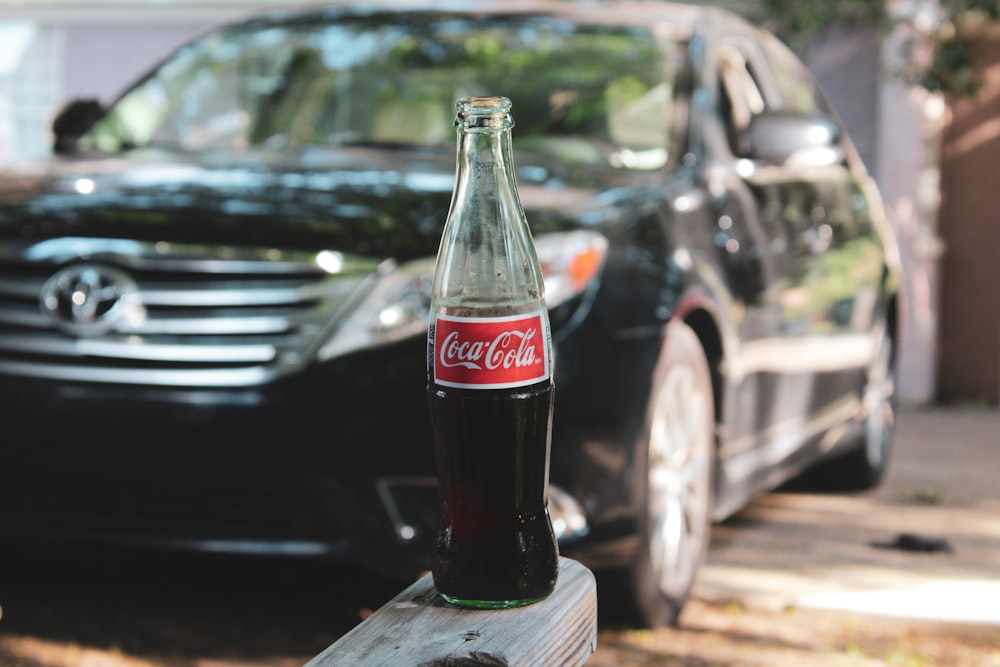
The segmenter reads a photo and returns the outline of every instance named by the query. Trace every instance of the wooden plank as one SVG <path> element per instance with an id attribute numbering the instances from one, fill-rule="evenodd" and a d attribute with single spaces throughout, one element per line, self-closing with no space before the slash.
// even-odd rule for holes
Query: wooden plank
<path id="1" fill-rule="evenodd" d="M 398 667 L 531 667 L 557 665 L 574 666 L 584 664 L 597 648 L 597 609 L 596 582 L 590 570 L 574 560 L 562 558 L 556 588 L 548 598 L 530 606 L 504 610 L 472 610 L 455 607 L 437 596 L 430 573 L 425 575 L 308 663 L 306 667 L 381 667 L 387 665 Z"/>

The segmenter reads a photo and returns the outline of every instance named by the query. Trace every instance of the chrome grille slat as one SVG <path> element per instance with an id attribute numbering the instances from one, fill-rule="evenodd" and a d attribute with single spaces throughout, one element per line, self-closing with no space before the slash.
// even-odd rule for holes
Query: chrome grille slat
<path id="1" fill-rule="evenodd" d="M 301 287 L 241 289 L 234 288 L 220 289 L 163 288 L 143 290 L 143 303 L 152 306 L 182 306 L 215 307 L 269 305 L 298 304 L 326 296 L 330 287 L 321 285 L 306 285 Z"/>
<path id="2" fill-rule="evenodd" d="M 333 330 L 352 304 L 371 287 L 382 266 L 375 260 L 326 252 L 307 253 L 270 248 L 226 248 L 150 243 L 126 240 L 77 238 L 35 242 L 0 242 L 0 374 L 70 381 L 201 387 L 260 385 L 301 368 L 320 341 L 318 337 Z M 133 281 L 136 302 L 122 319 L 106 330 L 83 331 L 60 326 L 43 305 L 41 294 L 49 278 L 65 267 L 82 263 L 111 268 L 116 277 L 123 272 Z"/>
<path id="3" fill-rule="evenodd" d="M 0 277 L 0 296 L 5 296 L 29 299 L 36 298 L 44 283 L 44 279 L 38 279 L 34 280 L 30 279 L 15 280 L 7 279 Z"/>
<path id="4" fill-rule="evenodd" d="M 0 326 L 7 325 L 38 329 L 42 329 L 48 326 L 48 320 L 35 303 L 32 308 L 24 308 L 5 310 L 0 310 Z"/>
<path id="5" fill-rule="evenodd" d="M 166 387 L 221 387 L 261 385 L 276 378 L 281 374 L 279 370 L 260 366 L 241 368 L 209 369 L 168 369 L 120 368 L 66 364 L 49 365 L 19 362 L 0 361 L 0 373 L 43 379 L 83 382 L 154 385 Z"/>
<path id="6" fill-rule="evenodd" d="M 19 354 L 70 355 L 81 357 L 100 357 L 110 359 L 160 361 L 179 364 L 188 363 L 264 363 L 272 361 L 276 355 L 275 345 L 267 344 L 228 344 L 224 346 L 188 343 L 180 344 L 163 344 L 139 342 L 135 340 L 106 338 L 98 340 L 87 339 L 45 338 L 37 336 L 23 337 L 0 335 L 0 352 L 14 352 Z"/>
<path id="7" fill-rule="evenodd" d="M 196 317 L 161 319 L 149 319 L 137 326 L 123 325 L 118 329 L 122 334 L 152 335 L 219 335 L 276 334 L 286 331 L 292 324 L 289 318 L 276 316 L 249 316 L 245 317 Z"/>
<path id="8" fill-rule="evenodd" d="M 123 334 L 146 335 L 236 335 L 259 334 L 278 334 L 295 325 L 294 320 L 287 316 L 247 316 L 237 317 L 231 316 L 209 317 L 198 316 L 163 318 L 154 313 L 141 323 L 134 326 L 124 322 L 117 330 Z M 46 330 L 49 324 L 49 320 L 34 303 L 33 307 L 19 310 L 0 310 L 0 326 L 5 325 Z"/>

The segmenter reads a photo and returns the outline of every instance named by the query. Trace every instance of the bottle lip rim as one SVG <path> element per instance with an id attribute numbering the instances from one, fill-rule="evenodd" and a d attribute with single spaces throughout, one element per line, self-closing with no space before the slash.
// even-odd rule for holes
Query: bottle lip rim
<path id="1" fill-rule="evenodd" d="M 512 127 L 514 123 L 510 111 L 512 104 L 510 99 L 502 96 L 480 96 L 476 97 L 463 97 L 456 102 L 457 113 L 454 126 L 466 129 L 499 130 Z"/>
<path id="2" fill-rule="evenodd" d="M 475 115 L 493 115 L 501 113 L 509 113 L 512 106 L 511 99 L 501 96 L 472 96 L 460 98 L 455 104 L 459 112 Z"/>

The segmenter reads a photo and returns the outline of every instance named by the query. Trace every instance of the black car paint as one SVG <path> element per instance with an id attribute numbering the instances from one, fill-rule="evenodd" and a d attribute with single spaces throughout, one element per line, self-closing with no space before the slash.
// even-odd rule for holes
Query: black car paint
<path id="1" fill-rule="evenodd" d="M 106 484 L 128 498 L 145 477 L 176 479 L 193 487 L 219 485 L 218 494 L 236 493 L 227 478 L 254 484 L 243 493 L 265 493 L 269 487 L 299 487 L 330 513 L 329 529 L 340 526 L 392 550 L 398 547 L 385 520 L 370 524 L 381 504 L 372 481 L 376 478 L 433 477 L 429 424 L 424 399 L 424 343 L 421 339 L 329 361 L 275 386 L 210 390 L 70 385 L 1 377 L 8 434 L 36 446 L 4 451 L 5 469 L 38 476 L 38 489 L 59 496 L 58 483 L 77 494 L 80 486 L 69 481 L 96 462 L 109 466 L 92 481 L 94 495 Z M 6 238 L 86 236 L 263 246 L 273 242 L 318 250 L 335 244 L 403 260 L 434 254 L 451 194 L 452 154 L 419 156 L 413 163 L 381 156 L 381 170 L 368 149 L 355 149 L 348 155 L 332 154 L 303 172 L 250 160 L 249 171 L 220 157 L 198 166 L 142 153 L 75 163 L 39 191 L 6 193 L 0 200 Z M 596 307 L 577 325 L 577 313 L 600 301 L 592 293 L 553 312 L 557 353 L 557 405 L 577 403 L 582 415 L 574 420 L 568 407 L 562 410 L 581 438 L 612 429 L 624 410 L 638 427 L 643 405 L 632 393 L 643 389 L 628 374 L 638 353 L 645 364 L 654 361 L 662 322 L 649 319 L 647 301 L 659 298 L 660 253 L 647 246 L 632 260 L 605 275 L 600 289 L 622 292 L 612 309 Z M 69 516 L 64 526 L 5 524 L 6 531 L 44 534 L 53 531 L 102 539 L 168 544 L 237 539 L 223 534 L 158 535 L 156 522 L 119 536 Z M 635 191 L 618 187 L 602 193 L 600 229 L 611 239 L 626 237 L 638 223 L 626 213 L 636 200 Z M 545 185 L 521 178 L 522 199 L 536 233 L 570 228 L 574 209 L 563 196 L 558 209 L 534 207 L 531 188 Z M 572 449 L 556 440 L 553 473 L 582 477 L 589 495 L 600 461 L 568 455 Z M 595 327 L 617 344 L 599 361 L 588 350 L 579 364 L 573 361 L 577 348 L 590 349 L 590 344 L 567 344 Z M 592 208 L 598 182 L 621 178 L 616 172 L 577 172 L 571 187 L 584 194 L 580 206 Z M 624 505 L 628 498 L 625 479 L 615 478 L 602 493 Z M 324 538 L 330 551 L 352 555 L 353 541 L 336 534 Z M 434 190 L 404 187 L 411 172 L 442 186 Z M 528 172 L 567 176 L 558 166 L 533 161 Z M 74 194 L 74 182 L 83 177 L 94 180 L 93 195 Z M 390 457 L 377 444 L 410 441 L 413 448 L 394 446 Z M 254 187 L 230 187 L 233 174 Z M 7 496 L 4 506 L 17 507 L 25 500 Z M 620 432 L 608 446 L 622 449 Z M 656 229 L 644 233 L 646 243 L 657 237 Z M 347 420 L 347 415 L 370 415 L 366 420 Z M 49 422 L 45 413 L 61 415 L 57 423 Z M 604 385 L 606 392 L 594 393 L 591 387 Z M 300 184 L 289 193 L 288 182 Z"/>

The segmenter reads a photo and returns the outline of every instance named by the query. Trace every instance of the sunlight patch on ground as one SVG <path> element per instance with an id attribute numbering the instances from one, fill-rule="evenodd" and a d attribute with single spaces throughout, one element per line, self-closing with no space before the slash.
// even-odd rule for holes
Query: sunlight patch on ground
<path id="1" fill-rule="evenodd" d="M 906 587 L 847 592 L 816 593 L 801 597 L 795 603 L 800 606 L 820 609 L 849 611 L 907 618 L 1000 625 L 1000 580 L 961 580 L 928 582 Z"/>
<path id="2" fill-rule="evenodd" d="M 32 637 L 21 637 L 10 636 L 0 638 L 0 660 L 14 660 L 14 664 L 40 665 L 46 667 L 154 667 L 155 663 L 142 659 L 127 656 L 118 651 L 104 650 L 59 642 L 48 641 Z"/>

